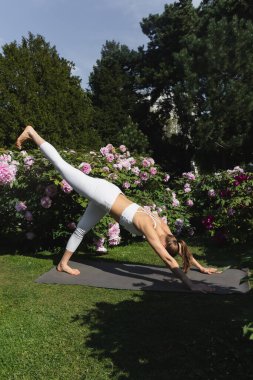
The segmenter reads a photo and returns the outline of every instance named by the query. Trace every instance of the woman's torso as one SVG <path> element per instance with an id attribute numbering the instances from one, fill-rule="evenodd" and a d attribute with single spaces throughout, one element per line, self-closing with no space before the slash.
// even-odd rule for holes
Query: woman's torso
<path id="1" fill-rule="evenodd" d="M 156 233 L 161 240 L 168 232 L 164 224 L 161 220 L 158 215 L 153 215 L 155 213 L 147 212 L 141 207 L 136 211 L 133 218 L 133 223 L 137 230 L 143 234 L 147 230 L 147 226 L 151 228 L 155 229 Z M 115 220 L 119 222 L 122 214 L 127 207 L 134 203 L 130 200 L 123 194 L 120 194 L 117 198 L 112 207 L 110 213 Z"/>

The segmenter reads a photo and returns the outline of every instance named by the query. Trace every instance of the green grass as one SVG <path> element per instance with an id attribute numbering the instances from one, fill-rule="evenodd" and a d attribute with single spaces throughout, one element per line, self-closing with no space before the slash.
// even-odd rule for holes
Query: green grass
<path id="1" fill-rule="evenodd" d="M 48 252 L 41 252 L 35 255 L 12 255 L 2 252 L 0 258 L 0 379 L 36 380 L 115 379 L 157 380 L 164 379 L 253 379 L 253 365 L 252 361 L 253 349 L 252 342 L 243 337 L 242 329 L 244 325 L 253 320 L 253 294 L 224 296 L 214 295 L 126 291 L 103 289 L 82 286 L 52 285 L 38 284 L 33 281 L 41 274 L 48 270 L 58 261 L 59 257 Z M 198 244 L 193 247 L 193 252 L 201 262 L 222 267 L 228 263 L 234 266 L 246 264 L 252 268 L 250 250 L 240 250 L 216 249 Z M 162 265 L 145 242 L 124 247 L 117 247 L 98 259 Z M 97 260 L 96 256 L 91 254 L 87 257 Z"/>

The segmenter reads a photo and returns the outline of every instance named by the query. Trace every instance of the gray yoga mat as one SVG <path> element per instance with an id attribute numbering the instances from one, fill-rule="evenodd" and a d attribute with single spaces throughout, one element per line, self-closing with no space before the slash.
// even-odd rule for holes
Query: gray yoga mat
<path id="1" fill-rule="evenodd" d="M 74 262 L 70 262 L 71 266 L 80 270 L 80 275 L 76 276 L 70 275 L 62 272 L 58 272 L 55 267 L 48 272 L 40 276 L 36 281 L 37 283 L 58 284 L 83 285 L 103 288 L 120 289 L 156 291 L 181 292 L 190 292 L 180 280 L 176 278 L 170 270 L 164 267 L 111 262 L 86 260 L 84 263 Z M 210 285 L 214 288 L 214 293 L 219 294 L 246 293 L 250 290 L 248 281 L 240 284 L 240 280 L 247 275 L 247 270 L 231 269 L 226 269 L 223 273 L 219 274 L 205 275 L 194 269 L 190 269 L 187 276 L 192 280 L 198 282 L 200 281 Z"/>

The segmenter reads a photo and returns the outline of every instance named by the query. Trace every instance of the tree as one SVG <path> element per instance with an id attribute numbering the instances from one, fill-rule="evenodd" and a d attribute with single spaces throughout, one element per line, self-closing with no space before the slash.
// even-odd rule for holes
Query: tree
<path id="1" fill-rule="evenodd" d="M 164 14 L 150 16 L 142 22 L 142 30 L 150 39 L 147 49 L 141 48 L 143 66 L 140 66 L 140 86 L 145 96 L 143 102 L 148 102 L 152 107 L 159 99 L 159 107 L 155 114 L 159 132 L 162 125 L 166 125 L 173 111 L 177 114 L 180 131 L 177 136 L 178 146 L 186 159 L 180 163 L 186 167 L 191 156 L 197 159 L 204 169 L 226 168 L 236 164 L 248 162 L 253 159 L 251 144 L 253 133 L 252 117 L 253 113 L 253 63 L 252 36 L 253 32 L 252 13 L 249 1 L 216 0 L 210 1 L 204 1 L 196 10 L 192 5 L 191 0 L 182 0 L 177 3 L 165 6 Z M 174 135 L 167 138 L 168 146 L 172 146 Z M 169 162 L 170 149 L 167 155 L 162 158 Z M 149 110 L 146 115 L 146 120 L 151 119 Z M 188 147 L 189 155 L 184 147 Z"/>
<path id="2" fill-rule="evenodd" d="M 101 59 L 97 61 L 90 76 L 89 81 L 91 92 L 92 102 L 95 110 L 94 115 L 93 125 L 100 135 L 105 143 L 121 144 L 121 133 L 123 128 L 127 127 L 129 120 L 135 109 L 138 96 L 134 88 L 135 78 L 135 63 L 137 59 L 138 53 L 130 49 L 125 45 L 121 45 L 114 41 L 106 41 L 101 52 Z M 124 142 L 129 145 L 125 139 Z"/>
<path id="3" fill-rule="evenodd" d="M 75 147 L 88 146 L 93 142 L 97 146 L 99 138 L 96 132 L 89 130 L 93 113 L 91 102 L 88 95 L 81 87 L 79 77 L 72 75 L 74 64 L 59 56 L 55 47 L 51 47 L 42 36 L 29 33 L 28 38 L 23 37 L 20 45 L 15 41 L 2 47 L 3 52 L 0 56 L 0 144 L 7 147 L 12 145 L 20 131 L 20 127 L 26 124 L 34 124 L 44 136 L 49 135 L 52 142 L 61 146 Z"/>

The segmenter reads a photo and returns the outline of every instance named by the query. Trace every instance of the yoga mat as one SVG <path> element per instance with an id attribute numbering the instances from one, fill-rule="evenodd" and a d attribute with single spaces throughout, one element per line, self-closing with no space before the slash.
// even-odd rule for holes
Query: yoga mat
<path id="1" fill-rule="evenodd" d="M 79 269 L 81 273 L 77 276 L 70 275 L 62 272 L 58 272 L 55 267 L 48 272 L 40 276 L 36 281 L 38 283 L 57 284 L 84 285 L 103 288 L 136 290 L 151 291 L 184 292 L 191 292 L 170 270 L 165 267 L 152 266 L 100 261 L 93 261 L 87 260 L 83 263 L 75 262 L 70 262 L 70 266 Z M 212 286 L 215 294 L 247 293 L 250 289 L 248 281 L 240 284 L 240 280 L 247 275 L 247 270 L 231 269 L 226 269 L 223 273 L 219 274 L 206 275 L 201 273 L 195 269 L 190 269 L 187 275 L 192 280 L 198 282 L 200 281 Z"/>

